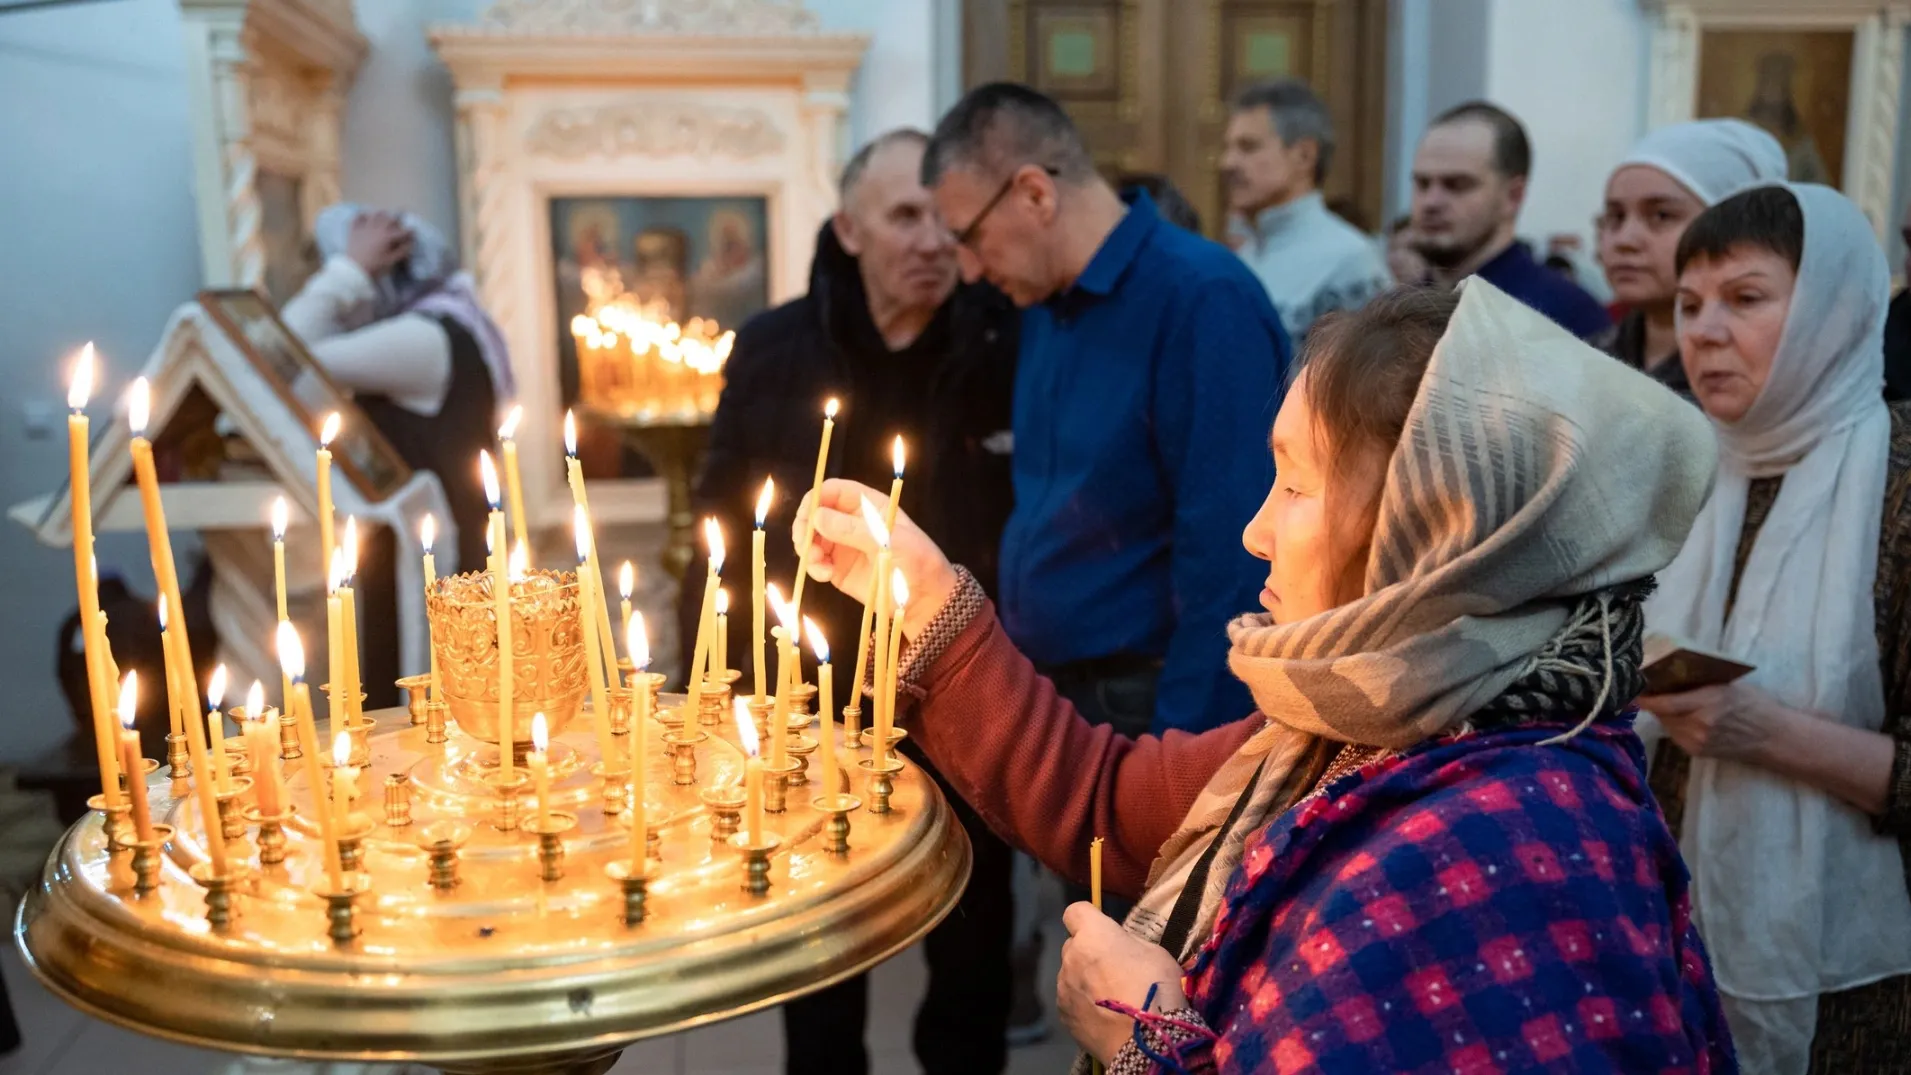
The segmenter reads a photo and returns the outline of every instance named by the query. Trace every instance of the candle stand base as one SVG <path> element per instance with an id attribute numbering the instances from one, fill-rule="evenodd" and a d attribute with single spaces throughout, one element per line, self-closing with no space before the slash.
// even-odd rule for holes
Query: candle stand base
<path id="1" fill-rule="evenodd" d="M 233 898 L 236 885 L 245 877 L 245 867 L 228 861 L 226 873 L 215 873 L 210 861 L 193 864 L 189 872 L 193 880 L 206 890 L 207 920 L 214 932 L 222 933 L 228 930 L 238 913 L 238 907 Z"/>
<path id="2" fill-rule="evenodd" d="M 106 803 L 103 795 L 97 794 L 88 799 L 86 804 L 89 809 L 100 812 L 104 815 L 103 828 L 109 851 L 116 852 L 126 850 L 133 846 L 130 817 L 131 803 L 123 802 L 111 806 Z"/>
<path id="3" fill-rule="evenodd" d="M 810 757 L 819 749 L 819 742 L 807 734 L 797 734 L 793 731 L 786 745 L 786 751 L 790 756 L 796 768 L 786 779 L 786 786 L 790 788 L 804 788 L 809 784 L 808 770 Z"/>
<path id="4" fill-rule="evenodd" d="M 383 800 L 385 823 L 389 828 L 402 828 L 411 824 L 411 776 L 407 773 L 394 773 L 385 778 Z"/>
<path id="5" fill-rule="evenodd" d="M 630 771 L 626 768 L 606 771 L 605 763 L 597 762 L 591 768 L 592 775 L 602 780 L 602 808 L 605 814 L 613 817 L 623 814 L 630 797 Z M 627 758 L 629 754 L 626 747 L 616 755 Z"/>
<path id="6" fill-rule="evenodd" d="M 167 735 L 167 764 L 172 780 L 171 794 L 174 799 L 184 799 L 190 791 L 187 781 L 192 775 L 190 754 L 185 735 L 181 733 Z"/>
<path id="7" fill-rule="evenodd" d="M 727 785 L 722 787 L 705 788 L 701 793 L 701 798 L 713 819 L 711 834 L 714 841 L 726 841 L 739 832 L 741 813 L 746 803 L 745 789 L 736 785 Z"/>
<path id="8" fill-rule="evenodd" d="M 577 826 L 577 816 L 568 813 L 552 811 L 540 822 L 536 822 L 536 832 L 539 840 L 538 855 L 541 879 L 547 882 L 554 882 L 564 879 L 563 863 L 565 852 L 562 836 Z"/>
<path id="9" fill-rule="evenodd" d="M 245 811 L 245 819 L 258 827 L 257 841 L 258 859 L 261 865 L 278 865 L 286 859 L 287 839 L 283 826 L 295 813 L 295 807 L 287 806 L 281 811 L 269 814 L 264 813 L 255 806 Z"/>
<path id="10" fill-rule="evenodd" d="M 835 855 L 846 855 L 849 849 L 848 838 L 850 830 L 847 814 L 863 805 L 861 800 L 850 794 L 827 794 L 816 798 L 811 802 L 814 808 L 831 816 L 824 830 L 822 847 L 828 853 Z"/>
<path id="11" fill-rule="evenodd" d="M 528 781 L 522 772 L 513 772 L 508 778 L 501 772 L 494 772 L 485 777 L 484 782 L 496 796 L 496 809 L 493 824 L 498 830 L 507 832 L 516 830 L 519 825 L 520 810 L 518 796 Z"/>
<path id="12" fill-rule="evenodd" d="M 470 839 L 471 831 L 467 825 L 450 821 L 440 821 L 427 825 L 420 834 L 419 844 L 429 855 L 429 884 L 436 892 L 449 892 L 460 884 L 458 869 L 460 848 Z"/>
<path id="13" fill-rule="evenodd" d="M 847 705 L 842 708 L 841 715 L 844 732 L 844 741 L 852 745 L 861 741 L 861 726 L 862 708 L 857 705 Z"/>
<path id="14" fill-rule="evenodd" d="M 625 926 L 634 927 L 642 924 L 647 916 L 647 896 L 648 876 L 633 875 L 630 862 L 619 860 L 606 864 L 605 874 L 620 886 L 623 896 L 622 920 Z"/>
<path id="15" fill-rule="evenodd" d="M 892 727 L 889 731 L 886 742 L 887 754 L 892 757 L 895 753 L 897 745 L 907 737 L 907 730 Z M 862 731 L 859 741 L 864 748 L 874 751 L 876 742 L 874 727 Z"/>
<path id="16" fill-rule="evenodd" d="M 627 688 L 613 686 L 607 689 L 607 702 L 609 729 L 613 736 L 621 736 L 628 733 L 632 714 L 632 692 Z"/>
<path id="17" fill-rule="evenodd" d="M 887 814 L 890 810 L 890 799 L 894 790 L 893 776 L 904 769 L 903 763 L 892 755 L 880 763 L 875 759 L 863 759 L 856 764 L 870 774 L 868 811 L 873 814 Z"/>
<path id="18" fill-rule="evenodd" d="M 358 878 L 347 876 L 345 888 L 335 891 L 320 889 L 315 891 L 327 904 L 328 935 L 335 946 L 344 947 L 352 945 L 362 931 L 357 921 L 357 901 L 362 889 L 357 883 Z"/>
<path id="19" fill-rule="evenodd" d="M 253 781 L 248 777 L 231 777 L 229 789 L 216 793 L 217 812 L 221 827 L 221 833 L 226 841 L 244 841 L 247 831 L 245 812 L 245 797 L 250 793 Z"/>
<path id="20" fill-rule="evenodd" d="M 771 856 L 780 845 L 780 839 L 775 834 L 762 833 L 755 842 L 751 842 L 745 833 L 738 833 L 729 839 L 728 843 L 742 855 L 743 877 L 742 887 L 745 892 L 756 897 L 766 896 L 770 888 L 769 873 Z"/>
<path id="21" fill-rule="evenodd" d="M 341 868 L 348 873 L 359 873 L 363 867 L 364 851 L 364 840 L 374 827 L 369 818 L 361 814 L 353 813 L 340 828 L 337 837 Z"/>
<path id="22" fill-rule="evenodd" d="M 281 712 L 279 719 L 280 749 L 280 757 L 283 762 L 301 759 L 303 755 L 298 733 L 298 727 L 296 715 L 288 709 Z"/>
<path id="23" fill-rule="evenodd" d="M 412 725 L 424 724 L 427 720 L 426 709 L 431 678 L 429 673 L 398 678 L 395 682 L 397 688 L 407 693 L 407 712 Z"/>
<path id="24" fill-rule="evenodd" d="M 426 703 L 426 743 L 434 745 L 448 742 L 448 704 L 443 701 Z"/>
<path id="25" fill-rule="evenodd" d="M 787 810 L 788 792 L 791 779 L 801 767 L 802 762 L 792 757 L 781 766 L 766 766 L 764 786 L 764 809 L 767 814 L 782 814 Z"/>
<path id="26" fill-rule="evenodd" d="M 157 889 L 159 869 L 163 861 L 163 848 L 173 835 L 173 826 L 155 823 L 152 827 L 152 837 L 147 840 L 134 842 L 133 847 L 132 867 L 135 877 L 134 893 L 142 897 Z"/>
<path id="27" fill-rule="evenodd" d="M 687 786 L 695 784 L 697 771 L 695 747 L 709 738 L 708 734 L 699 729 L 695 730 L 676 729 L 666 733 L 663 738 L 664 744 L 672 752 L 672 781 L 676 786 Z"/>

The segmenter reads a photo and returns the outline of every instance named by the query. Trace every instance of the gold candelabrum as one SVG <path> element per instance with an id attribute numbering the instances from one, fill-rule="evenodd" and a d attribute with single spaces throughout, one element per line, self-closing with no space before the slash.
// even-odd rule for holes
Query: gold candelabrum
<path id="1" fill-rule="evenodd" d="M 913 943 L 951 910 L 968 876 L 971 849 L 935 786 L 915 767 L 883 767 L 887 812 L 874 814 L 851 795 L 792 792 L 753 842 L 736 833 L 746 759 L 732 721 L 703 729 L 668 695 L 625 735 L 597 734 L 597 715 L 576 702 L 586 693 L 574 575 L 541 572 L 513 588 L 515 690 L 551 724 L 550 748 L 536 758 L 543 780 L 500 780 L 495 627 L 479 609 L 485 581 L 464 575 L 440 580 L 428 602 L 451 728 L 394 709 L 371 713 L 367 764 L 342 783 L 361 790 L 351 811 L 307 781 L 309 760 L 280 751 L 285 804 L 263 816 L 254 800 L 270 774 L 255 770 L 224 821 L 246 835 L 227 842 L 228 870 L 213 878 L 199 798 L 164 771 L 149 780 L 154 839 L 108 843 L 105 811 L 89 814 L 64 835 L 19 909 L 15 938 L 40 981 L 77 1006 L 134 1030 L 217 1049 L 328 1060 L 418 1061 L 449 1073 L 602 1073 L 627 1043 L 771 1006 L 873 965 Z M 357 858 L 336 886 L 329 880 L 320 821 L 336 816 Z M 645 764 L 628 803 L 604 782 L 630 780 L 628 756 L 602 764 L 600 741 L 628 752 L 631 735 L 644 736 Z M 688 726 L 695 779 L 683 784 L 666 734 Z M 835 745 L 845 771 L 858 776 L 868 748 L 845 736 Z M 632 835 L 633 804 L 642 803 L 646 832 Z"/>

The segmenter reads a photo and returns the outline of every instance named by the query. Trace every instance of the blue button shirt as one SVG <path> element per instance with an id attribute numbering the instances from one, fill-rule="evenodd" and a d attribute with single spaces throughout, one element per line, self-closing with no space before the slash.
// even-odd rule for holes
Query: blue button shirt
<path id="1" fill-rule="evenodd" d="M 1598 335 L 1611 327 L 1611 320 L 1605 308 L 1592 296 L 1563 274 L 1536 261 L 1523 241 L 1516 241 L 1477 270 L 1476 274 L 1583 340 Z"/>
<path id="2" fill-rule="evenodd" d="M 1256 609 L 1267 568 L 1242 546 L 1242 530 L 1265 498 L 1274 476 L 1267 440 L 1285 386 L 1290 349 L 1276 312 L 1254 274 L 1226 248 L 1163 222 L 1151 200 L 1140 194 L 1070 289 L 1024 314 L 1013 417 L 1015 509 L 1004 533 L 1000 585 L 1002 620 L 1011 638 L 1038 666 L 1123 655 L 1163 659 L 1153 728 L 1207 729 L 1251 713 L 1252 697 L 1227 668 L 1226 624 L 1235 616 Z"/>

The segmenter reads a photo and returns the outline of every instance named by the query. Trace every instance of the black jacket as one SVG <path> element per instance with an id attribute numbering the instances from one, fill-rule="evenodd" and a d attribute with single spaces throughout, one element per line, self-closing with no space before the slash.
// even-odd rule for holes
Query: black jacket
<path id="1" fill-rule="evenodd" d="M 765 477 L 774 476 L 778 492 L 766 526 L 767 578 L 787 595 L 797 561 L 790 535 L 795 508 L 811 485 L 825 401 L 834 396 L 841 402 L 827 470 L 828 476 L 852 478 L 886 492 L 892 475 L 886 448 L 895 434 L 903 434 L 909 452 L 902 507 L 954 561 L 967 566 L 993 594 L 1001 534 L 1013 506 L 1009 449 L 1019 312 L 988 285 L 959 285 L 920 341 L 902 352 L 890 352 L 872 322 L 858 266 L 826 223 L 819 234 L 808 295 L 753 317 L 738 331 L 694 499 L 697 516 L 715 515 L 722 525 L 729 551 L 724 573 L 731 600 L 729 664 L 745 673 L 738 689 L 751 690 L 750 538 L 755 502 Z M 813 579 L 805 588 L 804 612 L 822 627 L 835 655 L 838 706 L 846 701 L 862 607 Z M 679 608 L 684 652 L 677 680 L 689 662 L 706 565 L 700 549 L 685 576 Z M 884 387 L 903 414 L 874 401 Z"/>

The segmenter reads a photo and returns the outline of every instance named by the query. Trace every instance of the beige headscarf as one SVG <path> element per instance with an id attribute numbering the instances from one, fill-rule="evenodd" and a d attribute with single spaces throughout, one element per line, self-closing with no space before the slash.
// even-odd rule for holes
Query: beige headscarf
<path id="1" fill-rule="evenodd" d="M 1804 246 L 1789 313 L 1765 387 L 1742 420 L 1716 429 L 1722 447 L 1716 494 L 1695 523 L 1689 543 L 1661 577 L 1662 589 L 1647 605 L 1648 624 L 1758 666 L 1747 682 L 1800 709 L 1855 727 L 1880 730 L 1885 717 L 1873 597 L 1891 421 L 1882 397 L 1882 334 L 1889 288 L 1886 259 L 1863 213 L 1842 194 L 1820 185 L 1786 184 L 1804 212 Z M 1697 757 L 1689 778 L 1681 845 L 1693 873 L 1695 917 L 1707 943 L 1746 1072 L 1805 1072 L 1820 994 L 1911 971 L 1911 911 L 1898 841 L 1874 832 L 1867 817 L 1831 795 L 1748 764 Z M 1778 474 L 1786 478 L 1751 551 L 1729 621 L 1724 615 L 1752 478 Z"/>
<path id="2" fill-rule="evenodd" d="M 1715 465 L 1714 439 L 1703 417 L 1664 387 L 1595 350 L 1488 283 L 1475 277 L 1466 283 L 1458 309 L 1431 359 L 1386 474 L 1362 598 L 1298 623 L 1277 626 L 1264 614 L 1243 616 L 1230 626 L 1232 668 L 1250 687 L 1269 724 L 1217 773 L 1154 863 L 1148 891 L 1127 924 L 1132 932 L 1156 941 L 1189 873 L 1260 766 L 1243 815 L 1214 858 L 1182 959 L 1206 940 L 1243 843 L 1281 805 L 1278 791 L 1298 759 L 1320 738 L 1400 749 L 1457 727 L 1534 668 L 1562 632 L 1588 595 L 1654 574 L 1674 557 L 1709 490 Z"/>

